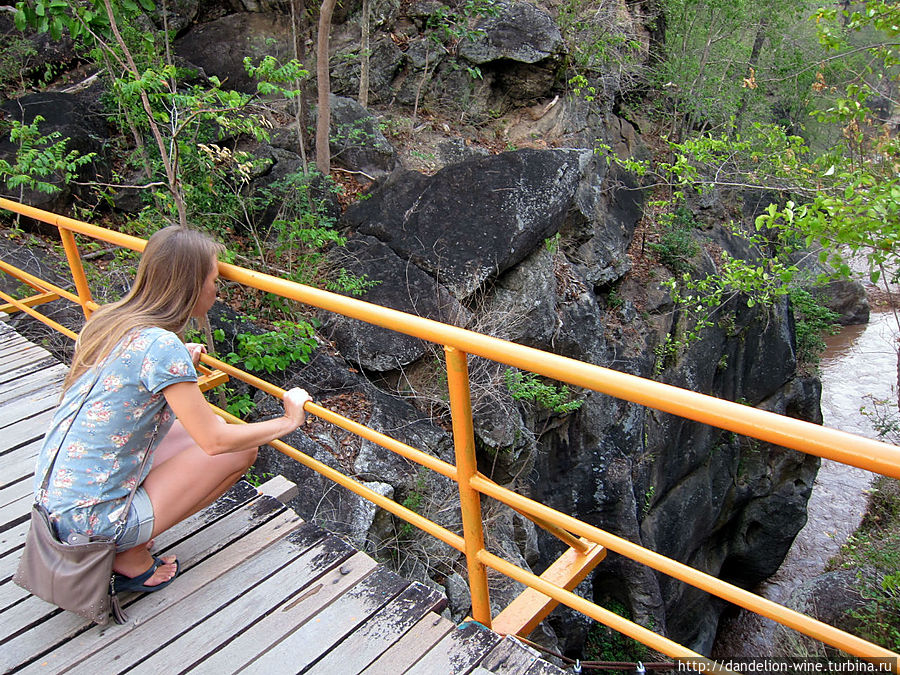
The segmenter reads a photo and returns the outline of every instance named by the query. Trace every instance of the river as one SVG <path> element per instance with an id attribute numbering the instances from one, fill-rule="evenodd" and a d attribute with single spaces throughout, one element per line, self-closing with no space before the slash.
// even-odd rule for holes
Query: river
<path id="1" fill-rule="evenodd" d="M 826 339 L 827 348 L 820 365 L 823 386 L 822 409 L 825 426 L 875 438 L 877 434 L 869 418 L 859 413 L 861 407 L 872 408 L 868 395 L 896 402 L 897 364 L 896 337 L 897 325 L 891 312 L 872 313 L 868 324 L 843 328 L 840 333 Z M 808 522 L 800 532 L 779 570 L 753 591 L 782 604 L 799 584 L 823 571 L 826 564 L 858 526 L 866 508 L 866 492 L 875 475 L 870 472 L 823 459 L 808 505 Z M 742 610 L 723 617 L 713 655 L 718 658 L 772 656 L 775 622 Z"/>

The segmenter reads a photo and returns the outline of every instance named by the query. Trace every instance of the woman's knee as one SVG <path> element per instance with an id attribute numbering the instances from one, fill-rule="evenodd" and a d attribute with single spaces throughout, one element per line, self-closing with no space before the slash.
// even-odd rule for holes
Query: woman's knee
<path id="1" fill-rule="evenodd" d="M 228 454 L 228 456 L 231 461 L 232 472 L 244 472 L 254 464 L 257 458 L 259 447 L 249 449 Z"/>

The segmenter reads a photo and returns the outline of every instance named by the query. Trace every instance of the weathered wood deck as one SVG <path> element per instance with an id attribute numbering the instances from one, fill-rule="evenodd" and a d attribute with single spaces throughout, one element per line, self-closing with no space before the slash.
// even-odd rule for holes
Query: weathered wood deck
<path id="1" fill-rule="evenodd" d="M 34 462 L 66 369 L 45 350 L 26 341 L 0 320 L 0 667 L 7 673 L 234 673 L 415 673 L 422 675 L 477 672 L 537 675 L 563 672 L 517 641 L 501 637 L 473 623 L 456 626 L 436 613 L 446 604 L 442 595 L 420 583 L 407 581 L 316 526 L 305 522 L 275 499 L 242 482 L 212 506 L 157 538 L 155 552 L 177 553 L 182 571 L 176 582 L 159 592 L 123 597 L 128 624 L 95 627 L 30 595 L 11 582 L 28 526 Z"/>

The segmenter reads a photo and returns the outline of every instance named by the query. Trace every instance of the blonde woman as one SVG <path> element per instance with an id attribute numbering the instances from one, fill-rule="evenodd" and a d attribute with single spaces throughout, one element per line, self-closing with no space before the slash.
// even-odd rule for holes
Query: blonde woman
<path id="1" fill-rule="evenodd" d="M 258 446 L 288 434 L 303 424 L 308 393 L 298 387 L 286 393 L 282 417 L 247 425 L 228 425 L 213 413 L 197 386 L 196 366 L 204 347 L 183 343 L 179 336 L 191 317 L 203 317 L 215 301 L 219 245 L 197 231 L 173 225 L 152 235 L 143 254 L 133 287 L 123 300 L 104 306 L 94 313 L 79 335 L 72 366 L 64 382 L 64 392 L 39 454 L 35 478 L 35 494 L 48 511 L 61 541 L 97 535 L 116 536 L 115 581 L 116 591 L 155 591 L 171 582 L 179 569 L 175 557 L 153 558 L 148 547 L 152 538 L 211 503 L 239 479 L 256 458 Z M 52 467 L 47 491 L 40 490 L 48 466 Z M 136 481 L 138 486 L 126 514 L 125 505 Z"/>

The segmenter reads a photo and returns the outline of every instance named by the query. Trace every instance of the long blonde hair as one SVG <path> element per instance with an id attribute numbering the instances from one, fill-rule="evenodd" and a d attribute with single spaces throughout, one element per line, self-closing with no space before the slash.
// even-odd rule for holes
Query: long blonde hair
<path id="1" fill-rule="evenodd" d="M 126 335 L 133 330 L 154 326 L 180 334 L 184 329 L 199 298 L 203 284 L 216 265 L 216 257 L 223 247 L 201 232 L 181 226 L 170 226 L 152 234 L 141 257 L 133 287 L 122 300 L 101 307 L 92 315 L 83 328 L 76 342 L 73 362 L 63 384 L 63 391 L 67 390 L 84 372 L 100 364 Z"/>

